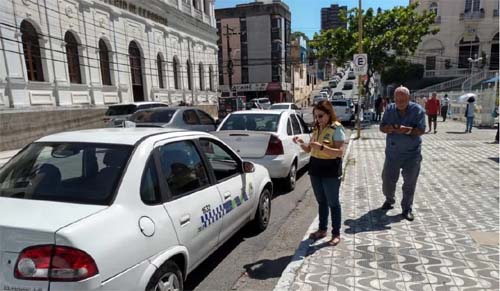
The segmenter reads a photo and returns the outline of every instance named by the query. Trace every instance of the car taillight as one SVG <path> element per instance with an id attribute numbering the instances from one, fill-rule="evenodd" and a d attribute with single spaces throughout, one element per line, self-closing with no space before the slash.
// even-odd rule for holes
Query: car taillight
<path id="1" fill-rule="evenodd" d="M 275 135 L 271 135 L 268 145 L 265 155 L 280 155 L 284 154 L 283 145 L 281 140 Z"/>
<path id="2" fill-rule="evenodd" d="M 20 254 L 15 266 L 14 275 L 17 279 L 27 280 L 62 281 L 79 281 L 89 278 L 98 274 L 98 269 L 93 259 L 86 253 L 77 249 L 69 247 L 49 245 L 43 245 L 39 246 L 35 246 L 24 249 Z"/>
<path id="3" fill-rule="evenodd" d="M 110 118 L 106 117 L 102 119 L 104 123 L 108 123 L 110 120 Z"/>

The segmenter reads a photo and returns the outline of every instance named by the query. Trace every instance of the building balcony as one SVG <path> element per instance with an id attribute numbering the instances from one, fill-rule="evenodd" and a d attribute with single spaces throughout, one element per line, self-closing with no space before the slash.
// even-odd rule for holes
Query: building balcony
<path id="1" fill-rule="evenodd" d="M 484 18 L 485 17 L 485 13 L 484 10 L 480 10 L 482 11 L 465 12 L 460 14 L 460 15 L 459 19 L 462 20 L 466 21 L 469 20 L 479 20 Z"/>

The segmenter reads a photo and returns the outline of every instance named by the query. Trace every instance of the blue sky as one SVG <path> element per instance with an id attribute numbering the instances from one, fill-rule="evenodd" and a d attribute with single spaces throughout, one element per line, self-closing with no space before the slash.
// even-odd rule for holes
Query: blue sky
<path id="1" fill-rule="evenodd" d="M 358 6 L 358 0 L 337 0 L 333 1 L 321 0 L 283 0 L 290 8 L 292 15 L 292 31 L 302 31 L 311 38 L 314 34 L 314 32 L 319 32 L 321 24 L 321 8 L 328 7 L 332 4 L 346 5 L 350 9 Z M 405 6 L 409 4 L 409 0 L 363 0 L 362 3 L 364 9 L 369 7 L 387 9 L 397 6 Z M 252 0 L 215 0 L 215 8 L 224 8 L 233 7 L 238 4 L 253 2 Z"/>

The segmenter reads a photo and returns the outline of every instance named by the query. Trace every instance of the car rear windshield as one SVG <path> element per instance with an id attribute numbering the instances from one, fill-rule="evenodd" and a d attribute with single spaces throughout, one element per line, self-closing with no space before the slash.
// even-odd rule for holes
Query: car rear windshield
<path id="1" fill-rule="evenodd" d="M 112 200 L 120 178 L 132 152 L 134 146 L 105 144 L 57 142 L 53 143 L 33 143 L 9 161 L 5 166 L 0 169 L 0 197 L 7 197 L 34 200 L 43 200 L 74 203 L 109 205 Z"/>
<path id="2" fill-rule="evenodd" d="M 345 101 L 333 101 L 331 102 L 334 107 L 337 106 L 347 106 L 347 102 Z"/>
<path id="3" fill-rule="evenodd" d="M 269 104 L 271 103 L 269 99 L 267 98 L 258 98 L 256 99 L 258 103 Z"/>
<path id="4" fill-rule="evenodd" d="M 277 132 L 280 115 L 276 114 L 231 114 L 228 118 L 223 124 L 220 130 L 247 130 L 258 131 L 273 132 Z"/>
<path id="5" fill-rule="evenodd" d="M 126 115 L 132 114 L 133 113 L 137 110 L 137 106 L 133 104 L 127 104 L 125 105 L 114 105 L 109 107 L 105 114 L 107 116 Z"/>
<path id="6" fill-rule="evenodd" d="M 130 118 L 131 121 L 137 123 L 169 123 L 171 120 L 176 111 L 176 109 L 163 109 L 161 110 L 142 110 L 137 112 L 133 114 Z"/>
<path id="7" fill-rule="evenodd" d="M 277 105 L 273 105 L 269 108 L 272 109 L 289 109 L 290 107 L 290 105 L 284 104 L 275 104 Z"/>

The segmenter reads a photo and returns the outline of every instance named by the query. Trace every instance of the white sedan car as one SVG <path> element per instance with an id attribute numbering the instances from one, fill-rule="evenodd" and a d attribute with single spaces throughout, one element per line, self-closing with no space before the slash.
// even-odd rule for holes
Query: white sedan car
<path id="1" fill-rule="evenodd" d="M 269 171 L 271 178 L 280 178 L 284 179 L 287 190 L 293 190 L 295 187 L 297 171 L 309 163 L 310 155 L 292 142 L 293 136 L 300 136 L 307 144 L 310 139 L 310 131 L 301 117 L 296 114 L 292 111 L 274 110 L 253 110 L 251 111 L 240 111 L 232 113 L 225 118 L 213 134 L 217 136 L 233 148 L 239 155 L 248 160 L 265 166 Z"/>
<path id="2" fill-rule="evenodd" d="M 302 117 L 303 115 L 302 111 L 297 105 L 293 103 L 288 103 L 284 102 L 282 103 L 275 103 L 271 105 L 270 110 L 289 110 L 293 111 L 298 115 Z"/>
<path id="3" fill-rule="evenodd" d="M 182 290 L 184 280 L 190 272 L 246 223 L 251 221 L 258 230 L 265 230 L 270 219 L 272 183 L 265 167 L 244 161 L 219 139 L 207 133 L 143 128 L 109 128 L 55 134 L 40 139 L 25 148 L 0 169 L 0 290 L 26 290 L 41 291 L 52 290 Z"/>

